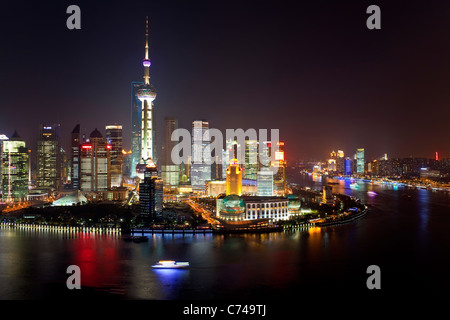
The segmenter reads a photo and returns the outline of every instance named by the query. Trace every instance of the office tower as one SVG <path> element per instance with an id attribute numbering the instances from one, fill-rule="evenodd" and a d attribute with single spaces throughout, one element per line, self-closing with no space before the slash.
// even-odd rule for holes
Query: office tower
<path id="1" fill-rule="evenodd" d="M 111 146 L 104 141 L 100 132 L 96 128 L 90 135 L 89 143 L 83 143 L 80 148 L 80 173 L 81 183 L 80 187 L 81 191 L 93 192 L 100 191 L 106 191 L 110 189 L 111 183 L 110 167 L 111 165 L 110 154 Z"/>
<path id="2" fill-rule="evenodd" d="M 193 121 L 192 136 L 192 154 L 191 177 L 191 185 L 193 191 L 205 191 L 205 186 L 206 181 L 211 180 L 211 157 L 209 149 L 210 138 L 208 130 L 209 128 L 209 123 L 203 120 Z"/>
<path id="3" fill-rule="evenodd" d="M 172 189 L 177 188 L 179 183 L 180 177 L 180 166 L 173 163 L 171 155 L 172 151 L 177 152 L 179 151 L 174 149 L 177 147 L 177 142 L 171 140 L 172 134 L 174 131 L 178 129 L 178 120 L 172 117 L 166 117 L 164 121 L 165 121 L 164 139 L 163 143 L 162 152 L 162 158 L 161 175 L 165 188 Z"/>
<path id="4" fill-rule="evenodd" d="M 341 174 L 343 173 L 344 161 L 344 152 L 342 150 L 338 150 L 336 156 L 336 171 L 337 173 Z"/>
<path id="5" fill-rule="evenodd" d="M 139 185 L 139 194 L 140 210 L 140 214 L 147 217 L 152 221 L 158 216 L 162 214 L 163 190 L 163 184 L 162 180 L 158 176 L 158 171 L 156 165 L 151 161 L 146 165 L 146 169 L 144 173 L 144 177 L 143 181 Z"/>
<path id="6" fill-rule="evenodd" d="M 237 159 L 232 159 L 228 168 L 227 167 L 226 184 L 226 195 L 234 194 L 240 196 L 242 195 L 242 169 L 239 165 Z"/>
<path id="7" fill-rule="evenodd" d="M 244 179 L 255 180 L 257 179 L 258 165 L 259 167 L 258 160 L 258 141 L 256 140 L 246 140 L 245 143 L 245 152 L 244 175 Z"/>
<path id="8" fill-rule="evenodd" d="M 123 183 L 122 182 L 123 151 L 122 136 L 122 125 L 108 125 L 105 127 L 106 131 L 106 143 L 111 146 L 110 152 L 111 164 L 111 187 L 122 187 Z"/>
<path id="9" fill-rule="evenodd" d="M 3 165 L 3 141 L 8 140 L 10 139 L 5 135 L 4 134 L 0 134 L 0 202 L 2 198 L 3 187 L 2 189 L 3 182 L 2 184 L 3 174 L 3 169 L 2 171 Z"/>
<path id="10" fill-rule="evenodd" d="M 269 141 L 265 141 L 261 143 L 263 144 L 259 144 L 259 169 L 265 168 L 269 168 L 271 165 L 271 142 Z"/>
<path id="11" fill-rule="evenodd" d="M 60 176 L 61 186 L 68 183 L 70 169 L 69 167 L 69 163 L 66 152 L 65 151 L 61 146 L 60 148 Z"/>
<path id="12" fill-rule="evenodd" d="M 348 176 L 352 174 L 352 159 L 351 161 L 350 157 L 346 157 L 343 162 L 344 162 L 343 169 L 343 174 L 347 176 Z"/>
<path id="13" fill-rule="evenodd" d="M 9 140 L 4 139 L 2 143 L 2 193 L 3 201 L 9 202 L 16 201 L 14 202 L 25 201 L 27 198 L 28 193 L 29 171 L 29 151 L 26 147 L 25 141 L 21 139 L 17 132 L 14 133 Z"/>
<path id="14" fill-rule="evenodd" d="M 62 187 L 61 174 L 61 153 L 60 136 L 59 131 L 60 127 L 57 123 L 51 126 L 45 125 L 40 125 L 40 133 L 37 145 L 37 176 L 36 180 L 37 188 L 43 190 L 58 190 Z"/>
<path id="15" fill-rule="evenodd" d="M 211 180 L 222 180 L 223 178 L 222 158 L 222 155 L 223 149 L 221 153 L 220 151 L 220 155 L 217 155 L 213 157 L 214 159 L 213 163 L 211 165 Z"/>
<path id="16" fill-rule="evenodd" d="M 236 140 L 232 139 L 227 139 L 225 142 L 225 148 L 222 152 L 222 161 L 221 159 L 222 167 L 222 179 L 226 179 L 226 172 L 231 160 L 236 158 L 239 162 L 239 156 L 241 153 L 241 146 Z M 242 167 L 245 163 L 245 159 L 241 159 L 242 163 L 239 163 Z"/>
<path id="17" fill-rule="evenodd" d="M 131 170 L 130 175 L 132 177 L 136 176 L 136 165 L 140 162 L 141 158 L 141 134 L 142 114 L 142 110 L 141 103 L 137 96 L 137 91 L 143 86 L 143 82 L 132 82 L 131 85 L 131 148 L 131 153 L 130 166 Z"/>
<path id="18" fill-rule="evenodd" d="M 73 189 L 80 189 L 80 146 L 81 142 L 80 131 L 80 124 L 77 124 L 71 133 L 71 183 Z"/>
<path id="19" fill-rule="evenodd" d="M 274 194 L 274 178 L 273 173 L 271 169 L 266 167 L 263 167 L 257 174 L 257 196 L 273 196 Z"/>
<path id="20" fill-rule="evenodd" d="M 356 158 L 356 173 L 360 175 L 364 174 L 365 170 L 364 150 L 364 148 L 359 148 L 357 149 Z"/>
<path id="21" fill-rule="evenodd" d="M 156 97 L 156 90 L 150 83 L 149 68 L 151 64 L 149 57 L 148 32 L 148 17 L 146 17 L 146 31 L 145 36 L 146 40 L 145 51 L 145 56 L 143 61 L 144 71 L 144 83 L 141 88 L 137 90 L 137 98 L 142 102 L 141 141 L 141 153 L 139 162 L 144 165 L 149 158 L 155 161 L 154 153 L 153 124 L 153 102 Z"/>
<path id="22" fill-rule="evenodd" d="M 286 164 L 284 150 L 284 142 L 280 141 L 278 143 L 278 151 L 275 151 L 274 157 L 276 158 L 272 162 L 272 167 L 275 169 L 274 174 L 274 191 L 275 195 L 284 196 L 286 192 L 287 185 L 286 178 Z"/>

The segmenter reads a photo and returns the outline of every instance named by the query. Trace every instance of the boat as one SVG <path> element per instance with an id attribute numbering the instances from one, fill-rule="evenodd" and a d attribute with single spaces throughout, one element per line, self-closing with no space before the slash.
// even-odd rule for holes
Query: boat
<path id="1" fill-rule="evenodd" d="M 171 260 L 160 260 L 162 261 L 158 261 L 155 265 L 151 266 L 154 268 L 166 269 L 181 268 L 185 268 L 189 267 L 189 262 L 179 262 Z"/>
<path id="2" fill-rule="evenodd" d="M 350 188 L 355 189 L 355 188 L 359 188 L 359 185 L 355 182 L 350 184 Z"/>

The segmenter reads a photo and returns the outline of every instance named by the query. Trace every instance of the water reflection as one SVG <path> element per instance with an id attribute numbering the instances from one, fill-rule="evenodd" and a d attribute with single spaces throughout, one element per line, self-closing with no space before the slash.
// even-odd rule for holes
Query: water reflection
<path id="1" fill-rule="evenodd" d="M 343 193 L 357 197 L 370 206 L 369 214 L 360 219 L 344 225 L 265 234 L 219 235 L 206 234 L 174 235 L 148 234 L 150 241 L 142 243 L 124 242 L 119 236 L 82 233 L 69 233 L 39 230 L 0 229 L 0 274 L 2 278 L 0 299 L 39 298 L 40 288 L 55 282 L 64 285 L 67 278 L 66 269 L 68 265 L 78 264 L 82 271 L 82 286 L 100 288 L 122 288 L 126 299 L 173 299 L 258 298 L 275 299 L 290 298 L 316 287 L 322 292 L 329 292 L 335 285 L 335 279 L 342 279 L 344 284 L 351 269 L 362 271 L 362 279 L 367 264 L 379 264 L 389 272 L 396 268 L 403 271 L 402 266 L 407 260 L 409 275 L 413 274 L 421 281 L 426 282 L 431 273 L 425 274 L 421 268 L 431 263 L 427 270 L 433 270 L 436 260 L 440 270 L 449 270 L 450 247 L 441 245 L 448 240 L 448 226 L 450 222 L 448 195 L 436 194 L 426 190 L 410 190 L 400 186 L 395 191 L 393 185 L 375 184 L 361 182 L 358 189 L 350 189 L 351 180 L 341 180 L 332 185 L 333 193 Z M 189 261 L 191 267 L 186 270 L 154 269 L 150 266 L 159 260 Z M 331 180 L 324 177 L 322 181 L 307 176 L 300 184 L 319 190 L 322 183 L 326 183 Z M 450 285 L 448 277 L 442 277 L 441 286 Z M 396 287 L 396 281 L 383 280 L 390 287 Z M 442 276 L 436 272 L 434 277 Z M 432 282 L 429 289 L 434 290 Z"/>
<path id="2" fill-rule="evenodd" d="M 184 282 L 189 279 L 189 270 L 173 269 L 152 269 L 153 273 L 156 275 L 156 279 L 158 283 L 160 291 L 162 291 L 162 295 L 159 299 L 173 299 L 177 297 L 179 293 L 179 291 L 183 286 Z"/>

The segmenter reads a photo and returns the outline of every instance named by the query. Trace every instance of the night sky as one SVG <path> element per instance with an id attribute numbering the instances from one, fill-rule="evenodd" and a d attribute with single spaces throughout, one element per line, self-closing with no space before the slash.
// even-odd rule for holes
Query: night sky
<path id="1" fill-rule="evenodd" d="M 106 124 L 122 124 L 124 128 L 124 147 L 129 151 L 131 131 L 130 81 L 142 81 L 145 38 L 145 16 L 149 15 L 150 33 L 150 81 L 156 87 L 155 114 L 158 129 L 161 134 L 164 116 L 177 116 L 180 127 L 191 129 L 192 120 L 207 119 L 211 127 L 223 130 L 230 128 L 280 129 L 281 139 L 285 141 L 288 161 L 316 158 L 325 159 L 332 150 L 342 149 L 350 157 L 359 146 L 365 148 L 367 158 L 378 157 L 387 152 L 390 157 L 433 157 L 436 150 L 443 157 L 450 157 L 450 1 L 444 1 L 227 1 L 218 0 L 146 1 L 76 1 L 2 1 L 0 13 L 0 132 L 10 136 L 16 129 L 34 152 L 40 124 L 60 123 L 63 146 L 68 151 L 71 131 L 78 122 L 87 134 L 97 128 L 103 133 Z M 67 30 L 66 25 L 66 7 L 76 3 L 81 9 L 81 30 Z M 368 30 L 366 26 L 367 8 L 371 3 L 381 7 L 381 30 Z"/>

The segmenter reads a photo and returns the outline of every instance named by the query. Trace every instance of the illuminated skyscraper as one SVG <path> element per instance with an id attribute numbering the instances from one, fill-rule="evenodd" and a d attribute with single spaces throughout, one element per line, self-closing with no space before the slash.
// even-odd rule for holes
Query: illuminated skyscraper
<path id="1" fill-rule="evenodd" d="M 227 167 L 226 184 L 226 195 L 234 194 L 235 195 L 241 196 L 242 194 L 242 169 L 239 165 L 237 159 L 232 159 L 228 168 Z"/>
<path id="2" fill-rule="evenodd" d="M 241 152 L 241 146 L 236 140 L 232 139 L 229 139 L 225 141 L 225 148 L 222 152 L 222 178 L 226 180 L 226 172 L 231 160 L 234 159 L 239 159 L 238 156 Z"/>
<path id="3" fill-rule="evenodd" d="M 123 156 L 122 149 L 123 151 L 122 136 L 122 125 L 106 125 L 106 140 L 107 144 L 111 146 L 110 152 L 111 164 L 111 187 L 122 187 L 122 174 Z"/>
<path id="4" fill-rule="evenodd" d="M 350 157 L 346 157 L 343 161 L 344 165 L 343 166 L 343 175 L 344 175 L 348 176 L 352 174 L 352 159 L 351 161 Z"/>
<path id="5" fill-rule="evenodd" d="M 279 196 L 284 196 L 286 192 L 287 185 L 286 178 L 286 165 L 284 149 L 284 142 L 280 141 L 278 143 L 278 151 L 275 151 L 275 158 L 272 162 L 272 167 L 277 171 L 274 171 L 274 193 Z"/>
<path id="6" fill-rule="evenodd" d="M 3 174 L 3 169 L 2 171 L 3 165 L 3 141 L 9 140 L 9 139 L 6 135 L 2 134 L 0 134 L 0 202 L 2 198 L 3 187 L 2 189 L 3 182 L 2 184 Z"/>
<path id="7" fill-rule="evenodd" d="M 246 140 L 245 143 L 245 155 L 244 174 L 244 178 L 247 179 L 252 180 L 256 180 L 257 178 L 257 173 L 259 164 L 258 163 L 258 141 L 256 140 Z"/>
<path id="8" fill-rule="evenodd" d="M 211 180 L 211 160 L 210 153 L 208 150 L 210 141 L 210 137 L 208 131 L 209 127 L 209 123 L 203 120 L 193 121 L 192 134 L 192 164 L 190 169 L 192 190 L 195 191 L 204 191 L 206 184 L 205 184 L 207 180 Z"/>
<path id="9" fill-rule="evenodd" d="M 165 117 L 165 126 L 162 156 L 161 176 L 165 187 L 170 189 L 174 189 L 178 186 L 179 182 L 180 174 L 180 170 L 179 165 L 174 164 L 172 160 L 171 154 L 173 149 L 176 148 L 177 144 L 176 142 L 171 140 L 172 133 L 178 128 L 178 120 L 174 118 L 170 117 Z"/>
<path id="10" fill-rule="evenodd" d="M 110 154 L 111 146 L 104 141 L 100 132 L 96 128 L 90 135 L 89 142 L 81 145 L 80 159 L 81 169 L 80 171 L 81 183 L 80 187 L 81 191 L 95 192 L 98 191 L 108 191 L 111 187 L 111 177 L 110 173 L 111 163 Z"/>
<path id="11" fill-rule="evenodd" d="M 257 196 L 273 196 L 274 194 L 274 180 L 273 171 L 270 169 L 266 167 L 262 167 L 260 171 L 258 171 L 257 176 Z"/>
<path id="12" fill-rule="evenodd" d="M 11 202 L 14 201 L 22 201 L 27 199 L 28 192 L 29 172 L 29 151 L 26 147 L 25 141 L 15 132 L 14 133 L 9 140 L 3 140 L 2 165 L 2 191 L 3 201 Z"/>
<path id="13" fill-rule="evenodd" d="M 143 86 L 143 82 L 132 82 L 131 85 L 131 148 L 131 159 L 130 164 L 131 170 L 130 174 L 132 177 L 136 176 L 136 165 L 140 162 L 141 158 L 141 135 L 142 113 L 142 104 L 137 96 L 137 91 Z"/>
<path id="14" fill-rule="evenodd" d="M 142 87 L 137 90 L 137 97 L 142 103 L 141 140 L 141 148 L 140 163 L 144 164 L 149 159 L 155 161 L 153 133 L 153 102 L 156 97 L 156 90 L 150 83 L 149 68 L 151 64 L 149 57 L 148 32 L 148 17 L 146 17 L 146 31 L 145 36 L 146 40 L 145 49 L 145 56 L 143 61 L 144 71 L 144 83 Z"/>
<path id="15" fill-rule="evenodd" d="M 81 141 L 80 130 L 80 126 L 78 123 L 73 130 L 71 134 L 71 183 L 73 189 L 80 189 L 80 147 Z"/>
<path id="16" fill-rule="evenodd" d="M 364 174 L 365 170 L 364 150 L 364 148 L 358 148 L 356 154 L 356 172 L 361 175 Z"/>
<path id="17" fill-rule="evenodd" d="M 42 190 L 49 189 L 59 190 L 62 186 L 61 171 L 62 164 L 61 157 L 61 150 L 59 129 L 60 129 L 59 123 L 51 126 L 47 125 L 40 125 L 40 135 L 37 144 L 37 178 L 36 180 L 37 188 Z"/>
<path id="18" fill-rule="evenodd" d="M 147 217 L 152 221 L 158 216 L 162 214 L 163 194 L 163 184 L 162 180 L 158 178 L 158 171 L 156 165 L 150 160 L 146 167 L 144 174 L 144 180 L 139 184 L 139 194 L 140 210 L 140 214 Z"/>

